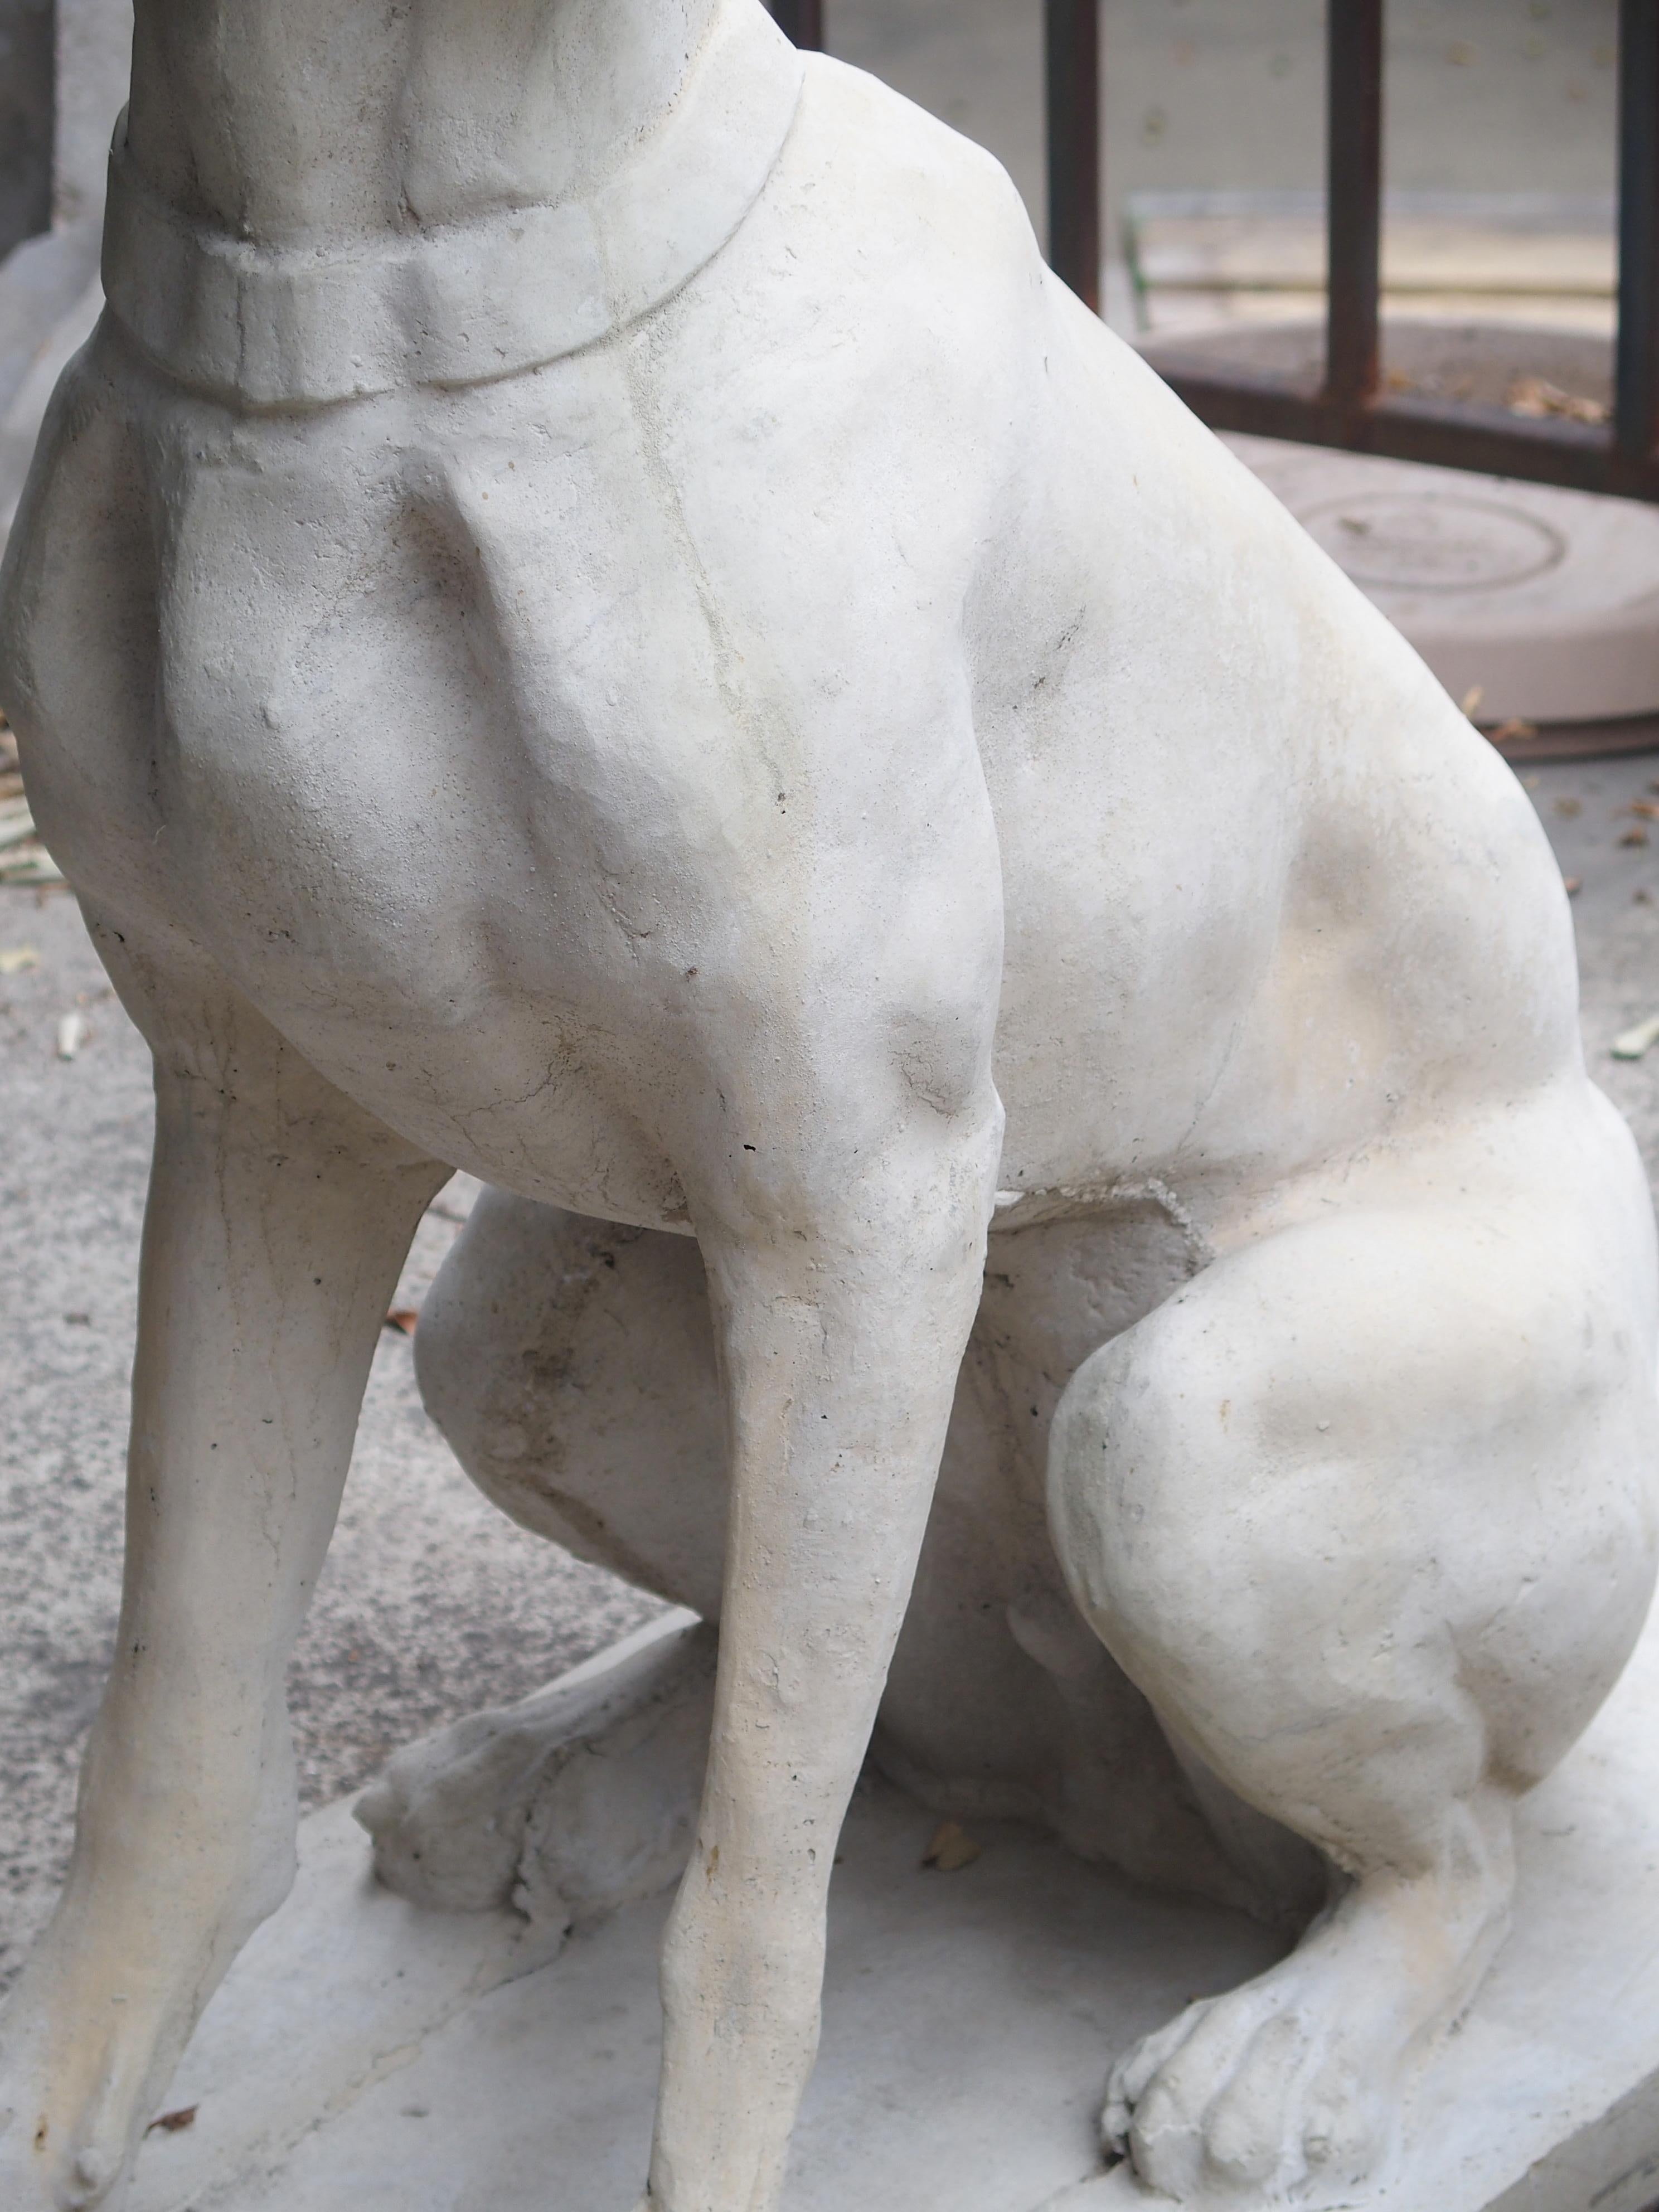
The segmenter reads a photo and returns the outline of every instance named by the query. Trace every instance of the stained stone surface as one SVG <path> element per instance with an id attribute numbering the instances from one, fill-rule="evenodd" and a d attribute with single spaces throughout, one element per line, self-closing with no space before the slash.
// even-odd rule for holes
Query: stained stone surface
<path id="1" fill-rule="evenodd" d="M 6 1347 L 0 1425 L 0 1983 L 8 1980 L 50 1907 L 67 1855 L 77 1760 L 103 1677 L 118 1591 L 121 1491 L 137 1248 L 151 1121 L 147 1053 L 108 990 L 70 898 L 0 890 L 0 957 L 33 945 L 41 964 L 0 978 L 0 1093 L 6 1137 L 0 1171 L 0 1340 Z M 387 1331 L 375 1364 L 343 1517 L 290 1680 L 307 1805 L 317 1808 L 367 1780 L 389 1749 L 459 1711 L 523 1694 L 647 1617 L 649 1602 L 512 1526 L 472 1491 L 419 1407 L 406 1340 Z M 1610 1058 L 1612 1037 L 1659 1010 L 1659 844 L 1621 844 L 1644 820 L 1626 810 L 1655 796 L 1659 756 L 1529 769 L 1523 775 L 1577 894 L 1584 1035 L 1593 1071 L 1635 1127 L 1652 1176 L 1659 1164 L 1659 1048 L 1636 1064 Z M 416 1305 L 453 1232 L 467 1190 L 459 1182 L 441 1198 L 423 1229 L 398 1303 Z M 54 1058 L 57 1019 L 83 1000 L 92 1035 L 74 1062 Z"/>
<path id="2" fill-rule="evenodd" d="M 76 1765 L 105 1666 L 118 1585 L 121 1479 L 136 1257 L 150 1121 L 146 1054 L 104 984 L 70 900 L 0 893 L 0 955 L 34 945 L 41 965 L 0 980 L 0 1074 L 8 1139 L 0 1188 L 0 1300 L 8 1382 L 0 1409 L 0 1674 L 9 1688 L 0 1715 L 0 1934 L 9 1969 L 48 1909 L 67 1846 Z M 342 1525 L 291 1679 L 308 1803 L 319 1806 L 368 1777 L 386 1747 L 479 1702 L 519 1694 L 631 1626 L 646 1608 L 634 1595 L 514 1528 L 473 1494 L 417 1406 L 406 1340 L 388 1331 L 380 1348 Z M 1658 757 L 1528 769 L 1524 776 L 1577 893 L 1586 1043 L 1597 1077 L 1634 1123 L 1651 1169 L 1659 1156 L 1659 1049 L 1638 1064 L 1609 1058 L 1611 1037 L 1659 1008 L 1659 847 L 1622 844 L 1659 774 Z M 386 1932 L 385 1974 L 435 1982 L 440 2012 L 502 1958 L 518 1965 L 522 1923 L 423 1919 L 384 1893 L 363 1893 L 361 1832 L 337 1810 L 309 1829 L 313 1894 L 328 1866 Z M 159 2194 L 229 2151 L 211 2106 L 190 2131 L 153 2136 L 144 2167 L 143 2212 L 182 2203 L 209 2212 L 222 2198 Z M 635 2026 L 635 2074 L 594 2106 L 614 2136 L 619 2182 L 638 2179 L 655 2030 L 647 2011 Z M 1064 2079 L 1062 2146 L 1080 2175 L 1086 2171 L 1088 2109 L 1105 2075 L 1111 2026 L 1093 2011 Z M 1648 2100 L 1633 2091 L 1607 2137 L 1637 2180 L 1607 2201 L 1606 2212 L 1636 2212 L 1659 2190 Z M 453 1185 L 428 1219 L 400 1299 L 417 1303 L 466 1199 Z M 976 1869 L 903 1887 L 902 1899 L 963 1911 L 1003 1860 L 1000 1841 Z M 526 2069 L 552 2078 L 540 2027 L 504 2016 L 552 1983 L 545 1978 L 491 2002 Z M 421 2102 L 399 2067 L 380 2094 L 410 2145 L 428 2158 L 447 2124 L 404 2117 Z M 1199 1987 L 1184 1952 L 1121 2025 L 1126 2036 Z M 1562 2206 L 1581 2212 L 1606 2158 L 1594 2145 L 1559 2156 Z M 75 1062 L 53 1057 L 57 1018 L 83 999 L 93 1033 Z M 650 1986 L 653 1908 L 606 1941 L 635 1942 L 635 1995 Z M 953 1995 L 935 1987 L 924 2007 L 921 2040 L 956 2034 Z M 1231 1927 L 1215 1982 L 1255 1960 L 1259 1932 Z M 1135 1898 L 1132 1913 L 1153 1958 L 1167 1937 L 1167 1905 Z M 1012 1932 L 988 1970 L 1024 1988 L 1046 1970 L 1016 1953 Z M 308 2033 L 325 2014 L 323 1987 L 305 1971 L 293 1986 Z M 1516 2184 L 1509 2212 L 1557 2212 L 1543 2181 Z M 1619 2014 L 1644 1993 L 1643 1944 L 1632 1938 Z M 190 2069 L 207 2065 L 229 1996 L 198 2037 Z M 1030 1844 L 1050 1880 L 1064 1864 L 1047 1845 Z M 170 2103 L 187 2106 L 202 2074 L 190 2071 Z M 905 1815 L 900 1828 L 907 1852 L 926 1820 Z M 532 2173 L 545 2146 L 533 2135 L 520 2148 Z M 836 1988 L 857 1985 L 857 1962 L 842 1962 Z"/>

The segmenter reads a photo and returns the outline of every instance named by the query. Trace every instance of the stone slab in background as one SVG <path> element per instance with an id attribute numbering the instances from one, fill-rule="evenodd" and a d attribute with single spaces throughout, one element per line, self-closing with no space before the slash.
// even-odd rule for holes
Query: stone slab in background
<path id="1" fill-rule="evenodd" d="M 1232 434 L 1225 441 L 1418 650 L 1444 687 L 1485 725 L 1586 723 L 1659 713 L 1659 509 L 1632 501 Z"/>
<path id="2" fill-rule="evenodd" d="M 1419 650 L 1443 685 L 1485 724 L 1581 725 L 1659 713 L 1659 507 L 1257 436 L 1227 434 L 1229 444 Z M 1571 331 L 1450 320 L 1398 323 L 1387 329 L 1385 365 L 1389 387 L 1423 398 L 1455 401 L 1524 418 L 1550 412 L 1600 422 L 1611 408 L 1612 352 L 1607 339 Z M 1323 327 L 1306 319 L 1144 338 L 1140 350 L 1164 374 L 1251 372 L 1312 392 L 1322 375 Z"/>
<path id="3" fill-rule="evenodd" d="M 197 2114 L 190 2128 L 151 2135 L 140 2161 L 134 2212 L 628 2212 L 644 2179 L 659 2046 L 655 1953 L 666 1900 L 626 1911 L 538 1966 L 514 1915 L 423 1915 L 371 1886 L 366 1844 L 337 1808 L 307 1822 L 296 1897 L 255 1940 L 207 2014 L 168 2100 Z M 921 1867 L 933 1818 L 884 1784 L 865 1784 L 848 1822 L 833 1897 L 824 2041 L 793 2153 L 788 2212 L 1126 2212 L 1158 2204 L 1126 2168 L 1099 2173 L 1094 2118 L 1112 2057 L 1194 1996 L 1229 1987 L 1273 1962 L 1275 1941 L 1242 1917 L 1148 1895 L 1090 1868 L 1032 1831 L 987 1826 L 980 1860 L 949 1876 Z M 1395 2172 L 1352 2200 L 1352 2212 L 1641 2212 L 1659 2161 L 1659 1620 L 1589 1735 L 1526 1806 L 1516 1929 L 1465 2023 L 1436 2051 L 1407 2108 L 1406 2152 Z"/>

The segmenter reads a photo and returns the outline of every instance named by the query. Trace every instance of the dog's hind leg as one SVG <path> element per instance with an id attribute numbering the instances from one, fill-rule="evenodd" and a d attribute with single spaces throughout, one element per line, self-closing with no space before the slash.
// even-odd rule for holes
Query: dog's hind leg
<path id="1" fill-rule="evenodd" d="M 491 1190 L 483 1195 L 429 1294 L 415 1341 L 424 1401 L 470 1475 L 513 1519 L 689 1612 L 674 1614 L 515 1705 L 471 1715 L 399 1751 L 359 1802 L 356 1815 L 374 1838 L 380 1879 L 416 1903 L 447 1910 L 481 1910 L 514 1899 L 537 1920 L 578 1921 L 671 1882 L 688 1850 L 708 1737 L 726 1504 L 724 1429 L 703 1263 L 691 1239 L 595 1221 Z"/>
<path id="2" fill-rule="evenodd" d="M 1320 1847 L 1349 1884 L 1285 1962 L 1239 1990 L 1200 2002 L 1119 2062 L 1109 2094 L 1106 2129 L 1152 2185 L 1194 2207 L 1346 2203 L 1385 2155 L 1415 2063 L 1470 2000 L 1508 1923 L 1516 1801 L 1559 1760 L 1613 1684 L 1639 1631 L 1653 1587 L 1659 1415 L 1653 1389 L 1653 1265 L 1647 1196 L 1628 1137 L 1586 1087 L 1533 1115 L 1539 1139 L 1528 1156 L 1518 1108 L 1443 1160 L 1417 1152 L 1412 1182 L 1372 1206 L 1340 1207 L 1234 1250 L 1079 1368 L 1055 1417 L 1050 1459 L 1055 1535 L 1081 1607 L 1171 1726 L 1243 1800 Z"/>
<path id="3" fill-rule="evenodd" d="M 382 1881 L 414 1902 L 440 1910 L 483 1910 L 514 1899 L 538 1922 L 569 1923 L 671 1880 L 686 1846 L 707 1740 L 729 1485 L 706 1270 L 691 1239 L 600 1222 L 496 1191 L 485 1192 L 429 1294 L 414 1345 L 424 1401 L 473 1481 L 520 1523 L 703 1618 L 680 1613 L 513 1706 L 473 1713 L 400 1750 L 358 1804 Z M 956 1404 L 921 1571 L 884 1705 L 875 1762 L 941 1812 L 1048 1818 L 1078 1849 L 1145 1878 L 1237 1901 L 1250 1893 L 1222 1859 L 1149 1710 L 1069 1604 L 1051 1551 L 1042 1507 L 1047 1417 L 1066 1380 L 1109 1327 L 1124 1327 L 1188 1268 L 1164 1218 L 1143 1207 L 1109 1222 L 1063 1222 L 1000 1240 Z"/>
<path id="4" fill-rule="evenodd" d="M 143 1246 L 131 1451 L 125 1589 L 113 1668 L 82 1770 L 76 1852 L 59 1907 L 0 2017 L 0 2200 L 9 2212 L 67 2212 L 116 2197 L 200 2012 L 243 1942 L 283 1899 L 292 1878 L 297 1799 L 284 1697 L 285 1665 L 331 1533 L 370 1360 L 411 1233 L 446 1173 L 334 1091 L 196 952 L 171 938 L 141 951 L 131 921 L 117 930 L 94 923 L 100 953 L 156 1056 L 157 1130 Z"/>
<path id="5" fill-rule="evenodd" d="M 429 1292 L 414 1343 L 417 1373 L 424 1402 L 471 1479 L 514 1520 L 654 1595 L 713 1620 L 720 1609 L 727 1490 L 725 1430 L 703 1260 L 692 1238 L 601 1222 L 489 1189 L 483 1194 Z"/>

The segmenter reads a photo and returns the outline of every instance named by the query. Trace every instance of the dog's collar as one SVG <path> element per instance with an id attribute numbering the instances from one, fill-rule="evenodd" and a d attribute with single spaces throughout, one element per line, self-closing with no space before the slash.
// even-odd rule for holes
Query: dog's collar
<path id="1" fill-rule="evenodd" d="M 413 386 L 459 387 L 496 380 L 577 351 L 642 315 L 675 292 L 728 241 L 763 190 L 793 120 L 802 80 L 801 58 L 754 0 L 725 0 L 673 108 L 617 171 L 586 198 L 514 210 L 337 254 L 260 247 L 183 217 L 143 184 L 126 154 L 125 114 L 113 145 L 102 261 L 108 307 L 144 350 L 184 385 L 246 406 L 309 406 Z"/>

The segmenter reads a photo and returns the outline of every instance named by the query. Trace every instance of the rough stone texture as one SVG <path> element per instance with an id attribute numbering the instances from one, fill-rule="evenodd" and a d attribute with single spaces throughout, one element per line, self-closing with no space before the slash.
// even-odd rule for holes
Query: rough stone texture
<path id="1" fill-rule="evenodd" d="M 7 1384 L 0 1409 L 0 1958 L 6 1982 L 47 1911 L 68 1856 L 76 1770 L 104 1674 L 118 1593 L 121 1488 L 137 1254 L 151 1125 L 147 1053 L 107 987 L 70 898 L 0 891 L 0 955 L 33 945 L 41 966 L 0 979 L 0 1090 L 8 1137 L 0 1178 L 0 1311 Z M 307 1804 L 315 1808 L 367 1781 L 389 1750 L 451 1716 L 522 1695 L 647 1617 L 649 1601 L 511 1525 L 472 1491 L 417 1403 L 407 1340 L 387 1331 L 376 1361 L 340 1528 L 290 1677 Z M 1596 1077 L 1633 1124 L 1652 1175 L 1659 1175 L 1659 1048 L 1638 1064 L 1611 1060 L 1611 1038 L 1659 1008 L 1659 848 L 1620 843 L 1642 819 L 1625 811 L 1659 785 L 1659 755 L 1524 772 L 1567 875 L 1576 875 L 1586 1048 Z M 398 1304 L 417 1304 L 471 1196 L 458 1177 L 424 1224 Z M 58 1018 L 84 1003 L 92 1035 L 73 1063 L 53 1056 Z"/>
<path id="2" fill-rule="evenodd" d="M 1267 1812 L 1354 1876 L 1282 1965 L 1118 2059 L 1107 2124 L 1157 2185 L 1196 2206 L 1286 2192 L 1347 2203 L 1379 2161 L 1418 2039 L 1461 2017 L 1508 1911 L 1514 1797 L 1562 1756 L 1636 1641 L 1652 1590 L 1654 1246 L 1645 1176 L 1580 1068 L 1567 898 L 1522 793 L 1400 639 L 1147 370 L 1046 276 L 1001 172 L 866 76 L 792 52 L 749 0 L 698 0 L 700 37 L 637 1 L 574 17 L 531 128 L 512 32 L 475 17 L 476 53 L 402 15 L 348 26 L 302 92 L 327 167 L 292 131 L 301 48 L 151 39 L 111 192 L 110 316 L 73 368 L 5 570 L 5 680 L 40 823 L 161 1051 L 157 1237 L 134 1388 L 138 1474 L 123 1635 L 82 1787 L 85 1855 L 6 2014 L 0 2169 L 9 2204 L 114 2203 L 216 1968 L 286 1880 L 286 1736 L 268 1720 L 321 1558 L 407 1231 L 453 1162 L 524 1194 L 664 1236 L 580 1301 L 572 1334 L 614 1377 L 654 1338 L 631 1318 L 673 1268 L 678 1312 L 707 1324 L 706 1261 L 723 1355 L 688 1340 L 668 1434 L 623 1437 L 621 1499 L 594 1453 L 544 1425 L 491 1489 L 666 1596 L 704 1564 L 731 1404 L 732 1565 L 698 1854 L 672 1926 L 654 2197 L 777 2209 L 789 2122 L 808 2072 L 829 1841 L 860 1766 L 871 1710 L 923 1786 L 1045 1816 L 1083 1855 L 1173 1871 L 1130 1815 L 1200 1829 L 1208 1893 L 1241 1902 Z M 522 161 L 507 213 L 446 152 L 460 114 Z M 514 1344 L 481 1330 L 468 1370 L 494 1410 L 524 1375 Z M 958 1388 L 994 1190 L 983 1394 Z M 1106 1654 L 1121 1652 L 1193 1763 L 1182 1774 Z M 936 1530 L 888 1677 L 949 1419 Z M 545 293 L 514 282 L 545 239 L 569 252 Z M 471 1230 L 442 1277 L 502 1282 Z M 866 362 L 893 405 L 836 414 Z M 560 1361 L 538 1382 L 551 1406 L 588 1395 Z M 684 1382 L 700 1388 L 706 1453 L 687 1451 Z"/>

